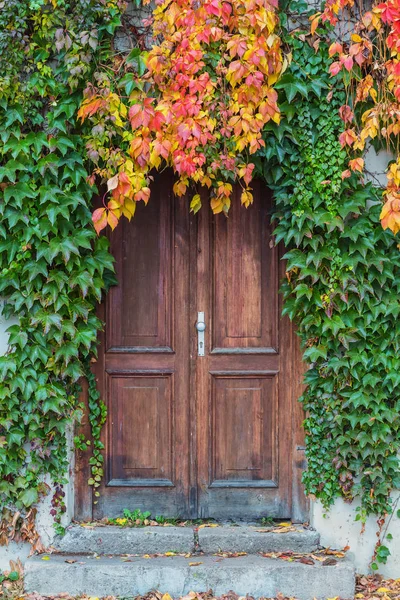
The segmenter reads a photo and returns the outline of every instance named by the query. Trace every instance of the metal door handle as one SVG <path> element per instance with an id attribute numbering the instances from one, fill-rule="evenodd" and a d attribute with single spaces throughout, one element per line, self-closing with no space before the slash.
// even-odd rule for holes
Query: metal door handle
<path id="1" fill-rule="evenodd" d="M 196 325 L 196 329 L 198 333 L 198 356 L 204 356 L 205 354 L 205 335 L 204 333 L 206 328 L 204 312 L 198 312 L 197 322 Z"/>

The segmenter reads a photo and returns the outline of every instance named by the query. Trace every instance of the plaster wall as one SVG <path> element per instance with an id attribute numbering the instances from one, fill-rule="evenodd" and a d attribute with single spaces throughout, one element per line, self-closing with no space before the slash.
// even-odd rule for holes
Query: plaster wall
<path id="1" fill-rule="evenodd" d="M 327 513 L 319 502 L 313 502 L 311 508 L 311 516 L 310 523 L 319 533 L 321 537 L 321 542 L 323 546 L 339 549 L 349 546 L 348 556 L 354 563 L 358 573 L 368 573 L 371 559 L 377 539 L 376 535 L 377 529 L 376 517 L 368 518 L 364 532 L 361 531 L 361 523 L 355 520 L 359 504 L 355 502 L 348 504 L 341 499 L 337 499 L 333 507 Z M 388 577 L 400 578 L 400 520 L 396 515 L 396 508 L 393 515 L 388 522 L 387 533 L 391 533 L 394 538 L 390 541 L 386 539 L 384 543 L 390 550 L 391 554 L 386 565 L 380 565 L 379 572 Z M 400 507 L 400 492 L 396 491 L 392 496 L 395 506 Z"/>

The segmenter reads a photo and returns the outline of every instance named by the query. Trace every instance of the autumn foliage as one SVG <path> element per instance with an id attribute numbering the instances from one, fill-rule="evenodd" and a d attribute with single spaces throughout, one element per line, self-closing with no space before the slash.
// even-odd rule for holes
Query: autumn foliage
<path id="1" fill-rule="evenodd" d="M 91 119 L 93 123 L 93 136 L 88 141 L 89 155 L 96 164 L 91 181 L 97 177 L 107 182 L 108 192 L 104 199 L 104 206 L 95 211 L 93 218 L 98 233 L 108 224 L 114 228 L 122 214 L 130 219 L 135 211 L 136 202 L 149 200 L 152 169 L 172 167 L 177 177 L 174 189 L 175 195 L 182 196 L 192 189 L 190 208 L 195 212 L 201 207 L 200 188 L 205 186 L 211 190 L 211 207 L 214 213 L 228 212 L 233 183 L 239 180 L 243 189 L 240 202 L 247 207 L 252 203 L 251 182 L 254 166 L 250 157 L 263 145 L 262 132 L 264 125 L 271 120 L 279 124 L 280 117 L 274 85 L 287 65 L 278 33 L 277 0 L 157 0 L 152 21 L 152 36 L 158 43 L 152 47 L 145 60 L 146 72 L 140 77 L 133 71 L 123 79 L 131 93 L 124 97 L 110 79 L 103 80 L 97 87 L 89 86 L 79 113 L 80 120 Z"/>
<path id="2" fill-rule="evenodd" d="M 330 68 L 332 76 L 342 74 L 351 98 L 352 107 L 346 105 L 341 108 L 341 117 L 344 123 L 344 130 L 340 137 L 341 145 L 349 150 L 350 154 L 357 155 L 364 151 L 369 141 L 381 139 L 389 149 L 395 153 L 396 158 L 388 170 L 387 179 L 387 186 L 384 192 L 385 200 L 381 215 L 382 227 L 391 229 L 395 233 L 400 232 L 400 165 L 399 146 L 400 124 L 400 0 L 390 0 L 374 4 L 370 10 L 364 11 L 352 0 L 327 0 L 324 11 L 313 16 L 311 20 L 311 29 L 314 34 L 320 22 L 328 22 L 335 27 L 345 11 L 352 18 L 348 20 L 351 30 L 351 35 L 344 39 L 335 41 L 330 48 L 330 56 L 335 59 Z M 349 169 L 343 173 L 343 177 L 349 177 L 352 171 L 362 171 L 364 167 L 364 160 L 359 156 L 350 160 Z"/>

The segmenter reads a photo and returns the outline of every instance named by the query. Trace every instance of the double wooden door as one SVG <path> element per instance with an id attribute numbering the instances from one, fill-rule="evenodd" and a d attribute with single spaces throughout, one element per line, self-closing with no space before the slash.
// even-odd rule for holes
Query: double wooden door
<path id="1" fill-rule="evenodd" d="M 302 412 L 296 401 L 301 392 L 302 369 L 298 344 L 289 320 L 281 317 L 279 282 L 284 273 L 280 250 L 274 246 L 270 221 L 271 199 L 269 191 L 259 183 L 254 184 L 254 204 L 246 210 L 240 204 L 240 189 L 235 191 L 229 216 L 211 214 L 206 197 L 203 208 L 194 216 L 189 213 L 187 199 L 173 197 L 171 175 L 164 173 L 154 181 L 150 203 L 145 207 L 141 202 L 132 221 L 123 220 L 110 236 L 119 284 L 111 289 L 101 309 L 101 316 L 105 322 L 98 359 L 94 366 L 100 390 L 109 412 L 104 432 L 105 474 L 99 497 L 92 508 L 83 459 L 79 459 L 80 477 L 76 513 L 77 518 L 98 518 L 119 516 L 124 508 L 148 510 L 154 515 L 248 519 L 266 516 L 303 519 L 306 507 L 300 482 L 304 456 L 301 428 Z M 199 354 L 199 334 L 196 328 L 200 313 L 204 313 L 204 345 Z"/>

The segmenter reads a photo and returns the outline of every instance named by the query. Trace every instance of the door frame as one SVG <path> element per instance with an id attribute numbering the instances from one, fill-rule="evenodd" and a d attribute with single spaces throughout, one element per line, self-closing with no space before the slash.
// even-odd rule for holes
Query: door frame
<path id="1" fill-rule="evenodd" d="M 304 493 L 302 482 L 302 474 L 305 468 L 304 440 L 305 436 L 302 425 L 304 418 L 304 411 L 298 400 L 304 389 L 303 378 L 305 367 L 295 326 L 287 316 L 281 317 L 283 300 L 279 293 L 279 318 L 286 320 L 284 345 L 289 367 L 285 372 L 291 379 L 290 392 L 290 407 L 291 435 L 289 463 L 289 472 L 291 469 L 291 518 L 293 522 L 304 522 L 309 520 L 309 502 Z M 199 405 L 197 391 L 197 371 L 198 367 L 197 352 L 197 335 L 195 335 L 195 322 L 197 311 L 202 309 L 198 303 L 198 283 L 201 276 L 198 258 L 201 246 L 199 222 L 202 215 L 191 215 L 189 221 L 189 284 L 190 288 L 189 307 L 190 349 L 189 379 L 190 391 L 190 417 L 192 424 L 190 441 L 189 474 L 189 516 L 197 518 L 198 479 L 197 474 L 197 430 Z M 74 483 L 74 519 L 78 521 L 91 521 L 93 517 L 93 504 L 95 500 L 93 487 L 88 484 L 88 480 L 91 476 L 89 461 L 90 446 L 88 451 L 75 450 Z M 83 379 L 80 401 L 85 406 L 83 419 L 77 426 L 77 434 L 83 434 L 87 440 L 91 438 L 91 429 L 88 416 L 88 385 L 86 379 Z M 279 280 L 285 278 L 285 262 L 281 260 L 284 253 L 283 245 L 279 245 Z M 101 349 L 93 371 L 98 378 L 104 369 L 103 356 Z M 105 298 L 98 307 L 97 316 L 105 322 Z M 104 344 L 105 330 L 99 333 L 99 349 Z M 209 210 L 205 191 L 202 199 L 204 207 L 201 212 Z M 102 441 L 105 441 L 105 426 L 102 433 Z"/>

